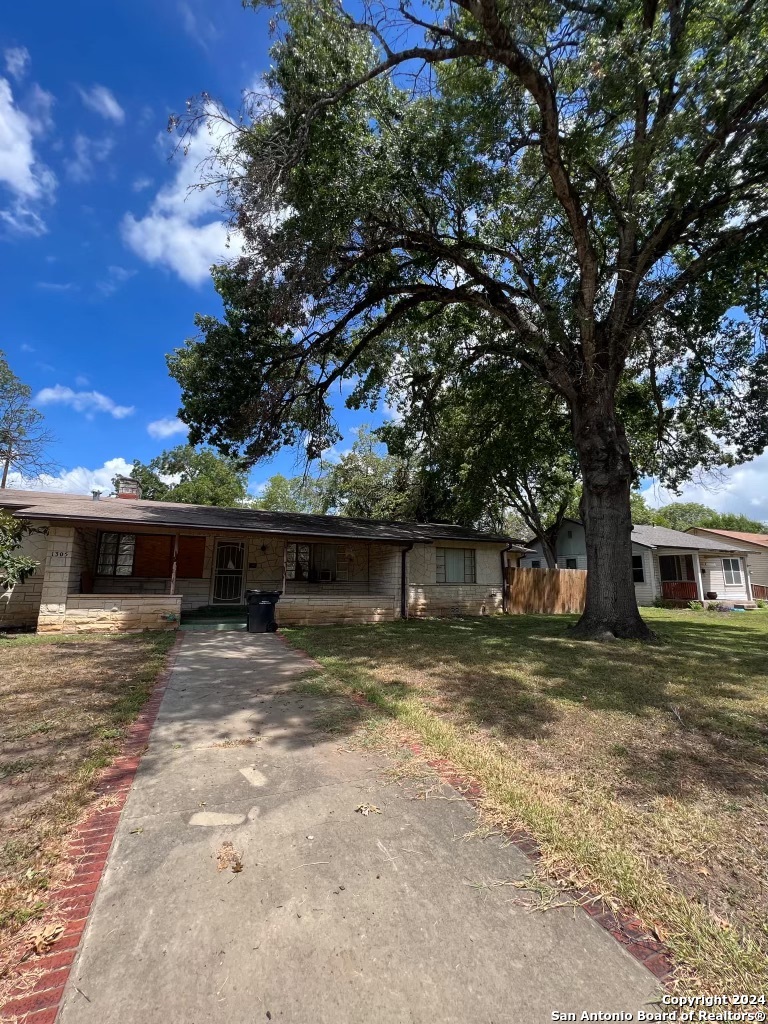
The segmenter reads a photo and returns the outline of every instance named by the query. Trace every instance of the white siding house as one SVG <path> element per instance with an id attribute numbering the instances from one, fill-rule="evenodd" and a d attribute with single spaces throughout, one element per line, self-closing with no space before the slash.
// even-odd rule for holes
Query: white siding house
<path id="1" fill-rule="evenodd" d="M 753 597 L 758 598 L 768 598 L 768 534 L 752 534 L 743 532 L 722 530 L 698 527 L 691 528 L 688 532 L 696 536 L 708 538 L 725 543 L 735 542 L 746 551 L 747 569 L 753 589 Z"/>
<path id="2" fill-rule="evenodd" d="M 633 574 L 638 605 L 652 605 L 657 598 L 681 602 L 715 600 L 736 605 L 752 601 L 753 597 L 747 569 L 747 552 L 743 546 L 725 538 L 719 539 L 698 536 L 657 526 L 635 526 L 632 535 Z M 559 569 L 588 569 L 584 528 L 580 521 L 568 519 L 564 523 L 555 542 Z M 520 559 L 520 568 L 546 568 L 546 563 L 541 545 L 534 540 L 527 545 L 531 552 Z"/>

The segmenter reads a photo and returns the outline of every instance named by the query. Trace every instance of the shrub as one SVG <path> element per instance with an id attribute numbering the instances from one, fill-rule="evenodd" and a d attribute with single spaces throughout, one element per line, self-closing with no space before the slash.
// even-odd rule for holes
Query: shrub
<path id="1" fill-rule="evenodd" d="M 688 608 L 691 610 L 702 610 L 704 606 L 702 602 L 698 600 L 692 600 L 688 602 Z"/>

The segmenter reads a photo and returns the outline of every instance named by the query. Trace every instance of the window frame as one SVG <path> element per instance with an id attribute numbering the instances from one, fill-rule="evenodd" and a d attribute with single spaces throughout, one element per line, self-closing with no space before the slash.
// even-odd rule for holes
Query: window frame
<path id="1" fill-rule="evenodd" d="M 542 568 L 541 567 L 541 561 L 540 559 L 536 559 L 531 561 L 531 568 L 538 569 Z"/>
<path id="2" fill-rule="evenodd" d="M 634 554 L 631 556 L 632 560 L 632 564 L 633 584 L 641 584 L 645 583 L 645 561 L 642 554 Z M 639 576 L 637 575 L 639 571 Z"/>
<path id="3" fill-rule="evenodd" d="M 344 557 L 342 545 L 326 542 L 293 541 L 286 543 L 285 566 L 285 581 L 313 584 L 333 584 L 349 582 L 349 573 L 348 560 Z M 318 569 L 319 562 L 316 558 L 316 551 L 321 548 L 331 549 L 334 553 L 334 567 Z M 321 578 L 320 572 L 331 572 L 331 578 Z M 300 567 L 303 575 L 295 574 Z"/>
<path id="4" fill-rule="evenodd" d="M 568 570 L 578 570 L 578 561 L 576 557 L 566 557 L 566 563 L 565 568 Z M 568 563 L 574 563 L 571 565 Z"/>
<path id="5" fill-rule="evenodd" d="M 133 576 L 133 572 L 135 560 L 136 534 L 132 532 L 110 531 L 100 531 L 98 539 L 96 557 L 96 575 L 112 578 L 129 578 Z M 131 559 L 129 572 L 118 572 L 119 564 L 120 548 L 123 538 L 131 538 Z M 105 539 L 109 537 L 116 538 L 113 556 L 112 571 L 104 571 L 102 567 L 104 557 L 103 552 Z"/>
<path id="6" fill-rule="evenodd" d="M 436 584 L 449 585 L 473 585 L 477 583 L 476 560 L 476 549 L 472 548 L 436 547 L 436 574 L 435 578 Z M 463 579 L 448 579 L 447 562 L 445 555 L 447 551 L 454 552 L 463 552 Z"/>
<path id="7" fill-rule="evenodd" d="M 726 586 L 740 587 L 744 585 L 744 575 L 742 571 L 740 558 L 736 557 L 722 558 L 722 565 L 724 584 Z M 726 563 L 732 563 L 730 568 L 726 568 Z M 728 575 L 730 572 L 732 578 L 729 582 Z M 733 568 L 734 563 L 736 568 Z"/>

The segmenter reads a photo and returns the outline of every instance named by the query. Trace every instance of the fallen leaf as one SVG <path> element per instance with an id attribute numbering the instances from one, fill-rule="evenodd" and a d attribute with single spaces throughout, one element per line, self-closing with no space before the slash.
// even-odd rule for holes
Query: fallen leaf
<path id="1" fill-rule="evenodd" d="M 381 814 L 381 810 L 375 805 L 368 803 L 364 803 L 360 805 L 354 809 L 365 816 L 367 816 L 372 813 Z"/>
<path id="2" fill-rule="evenodd" d="M 60 924 L 49 926 L 33 934 L 30 941 L 35 953 L 40 954 L 45 952 L 60 938 L 64 931 L 64 926 Z"/>
<path id="3" fill-rule="evenodd" d="M 230 869 L 234 872 L 238 873 L 243 870 L 243 863 L 241 858 L 241 854 L 235 851 L 233 844 L 226 840 L 219 849 L 216 855 L 218 872 Z"/>

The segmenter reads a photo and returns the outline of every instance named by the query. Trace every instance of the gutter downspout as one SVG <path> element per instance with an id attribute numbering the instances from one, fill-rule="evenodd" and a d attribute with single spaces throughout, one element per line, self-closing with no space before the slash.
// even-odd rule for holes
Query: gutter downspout
<path id="1" fill-rule="evenodd" d="M 505 557 L 506 553 L 519 547 L 514 544 L 510 544 L 500 551 L 501 572 L 502 584 L 502 613 L 507 613 L 508 609 L 508 587 L 506 575 L 507 566 Z"/>
<path id="2" fill-rule="evenodd" d="M 415 541 L 411 541 L 408 547 L 401 549 L 401 582 L 400 605 L 401 619 L 408 619 L 408 608 L 407 585 L 406 573 L 407 565 L 407 553 L 413 549 Z"/>

